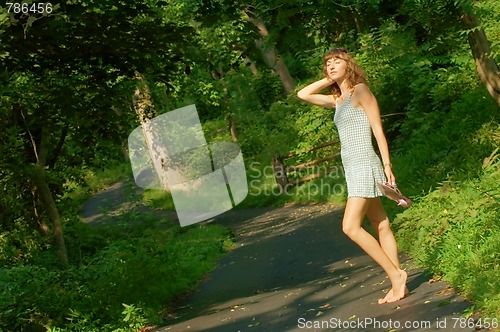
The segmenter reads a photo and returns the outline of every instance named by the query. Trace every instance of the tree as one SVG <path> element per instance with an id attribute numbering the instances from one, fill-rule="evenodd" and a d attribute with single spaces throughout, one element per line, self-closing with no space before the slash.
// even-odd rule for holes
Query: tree
<path id="1" fill-rule="evenodd" d="M 476 8 L 479 3 L 468 0 L 459 0 L 455 1 L 435 1 L 429 4 L 425 4 L 419 1 L 406 1 L 401 8 L 400 12 L 408 16 L 408 20 L 417 30 L 417 37 L 421 45 L 432 40 L 434 44 L 431 48 L 438 50 L 442 53 L 449 52 L 451 48 L 457 48 L 460 44 L 456 37 L 463 38 L 464 27 L 465 28 L 470 48 L 476 67 L 477 74 L 487 89 L 498 105 L 500 105 L 500 73 L 498 65 L 495 61 L 493 52 L 490 47 L 490 43 L 483 28 L 480 23 L 480 17 L 476 15 Z M 489 6 L 496 7 L 496 3 L 492 2 Z"/>
<path id="2" fill-rule="evenodd" d="M 226 34 L 217 36 L 218 47 L 221 51 L 219 57 L 211 58 L 221 64 L 221 60 L 226 63 L 221 65 L 226 68 L 235 62 L 226 56 L 238 51 L 238 62 L 248 62 L 250 58 L 261 60 L 267 66 L 278 74 L 287 94 L 291 93 L 295 88 L 295 83 L 282 57 L 274 46 L 275 42 L 271 37 L 265 22 L 262 18 L 259 8 L 265 2 L 253 1 L 237 3 L 225 0 L 219 0 L 211 2 L 195 1 L 183 2 L 174 6 L 181 9 L 180 17 L 192 16 L 202 26 L 197 30 L 204 34 L 203 29 L 215 31 L 221 26 L 232 27 L 232 29 L 225 29 Z M 249 37 L 253 38 L 254 46 L 248 45 Z M 209 49 L 213 50 L 211 45 L 204 44 Z M 176 2 L 171 0 L 171 4 Z M 242 26 L 242 22 L 247 23 Z"/>
<path id="3" fill-rule="evenodd" d="M 468 36 L 468 40 L 476 66 L 477 73 L 490 94 L 500 107 L 500 71 L 498 65 L 492 56 L 492 52 L 485 31 L 481 27 L 479 19 L 473 12 L 464 10 L 461 20 L 466 28 L 469 29 Z"/>
<path id="4" fill-rule="evenodd" d="M 67 259 L 60 217 L 53 193 L 61 190 L 60 186 L 52 182 L 53 174 L 58 168 L 57 159 L 61 157 L 64 145 L 70 145 L 81 153 L 73 155 L 64 153 L 64 167 L 92 162 L 95 156 L 97 143 L 102 140 L 121 140 L 130 127 L 130 119 L 117 109 L 130 109 L 130 97 L 133 91 L 135 71 L 143 72 L 159 80 L 168 81 L 173 73 L 178 72 L 179 64 L 188 50 L 192 28 L 175 21 L 170 21 L 156 2 L 138 3 L 76 0 L 55 6 L 51 14 L 27 14 L 11 12 L 0 16 L 2 39 L 0 59 L 9 86 L 5 89 L 1 107 L 3 112 L 12 114 L 11 121 L 4 121 L 1 130 L 14 126 L 21 136 L 18 144 L 12 148 L 21 148 L 23 152 L 14 154 L 19 159 L 14 162 L 25 167 L 15 170 L 27 188 L 33 186 L 38 202 L 43 208 L 52 226 L 52 235 L 63 265 L 67 264 Z M 33 218 L 33 214 L 27 213 L 24 218 Z"/>
<path id="5" fill-rule="evenodd" d="M 257 48 L 261 51 L 264 61 L 268 67 L 276 72 L 279 76 L 283 85 L 286 94 L 291 94 L 295 89 L 296 85 L 283 59 L 283 57 L 278 54 L 274 45 L 272 42 L 266 45 L 266 43 L 269 39 L 269 32 L 265 24 L 258 16 L 252 17 L 246 13 L 248 21 L 254 25 L 257 29 L 261 38 L 255 41 Z"/>

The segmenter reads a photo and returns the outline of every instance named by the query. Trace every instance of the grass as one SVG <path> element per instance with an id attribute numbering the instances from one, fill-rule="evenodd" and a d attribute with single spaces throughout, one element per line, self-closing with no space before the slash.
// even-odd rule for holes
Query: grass
<path id="1" fill-rule="evenodd" d="M 179 296 L 189 291 L 211 270 L 222 255 L 233 246 L 233 236 L 228 229 L 216 224 L 197 225 L 181 228 L 177 222 L 166 217 L 159 217 L 157 213 L 133 210 L 107 217 L 108 222 L 102 226 L 94 227 L 82 223 L 77 215 L 65 213 L 65 236 L 70 257 L 70 266 L 64 271 L 53 266 L 55 254 L 50 248 L 39 252 L 28 263 L 0 269 L 0 282 L 3 286 L 0 292 L 0 331 L 15 331 L 45 327 L 52 331 L 136 331 L 145 326 L 161 323 L 169 309 L 169 305 Z M 126 174 L 130 178 L 126 171 L 127 167 L 120 165 L 118 171 L 109 170 L 93 172 L 89 177 L 93 185 L 86 188 L 75 188 L 71 193 L 81 199 L 74 199 L 74 204 L 96 191 L 121 178 L 113 174 Z M 69 211 L 78 211 L 79 206 L 73 206 Z M 71 201 L 69 193 L 65 204 Z"/>
<path id="2" fill-rule="evenodd" d="M 481 88 L 462 97 L 452 108 L 450 112 L 436 117 L 427 129 L 419 128 L 413 137 L 400 145 L 400 149 L 393 160 L 401 189 L 417 203 L 404 212 L 393 206 L 389 207 L 400 248 L 409 254 L 417 264 L 447 282 L 473 303 L 476 310 L 485 317 L 500 319 L 500 253 L 500 226 L 498 222 L 500 218 L 500 166 L 498 153 L 500 145 L 500 126 L 498 109 Z M 472 115 L 470 109 L 481 110 Z"/>
<path id="3" fill-rule="evenodd" d="M 149 189 L 144 191 L 143 196 L 143 200 L 144 204 L 153 208 L 175 211 L 175 207 L 172 196 L 170 192 L 164 190 L 154 189 Z"/>
<path id="4" fill-rule="evenodd" d="M 498 222 L 500 215 L 500 163 L 496 162 L 483 169 L 483 172 L 479 178 L 439 188 L 427 195 L 414 207 L 399 215 L 396 220 L 397 234 L 402 250 L 408 252 L 420 266 L 427 267 L 433 274 L 438 275 L 475 303 L 476 307 L 481 309 L 486 317 L 500 319 L 500 264 L 500 226 Z"/>

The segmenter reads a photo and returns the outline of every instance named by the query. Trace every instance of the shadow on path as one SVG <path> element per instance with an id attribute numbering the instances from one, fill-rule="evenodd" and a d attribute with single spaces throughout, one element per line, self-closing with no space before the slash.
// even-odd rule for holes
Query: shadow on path
<path id="1" fill-rule="evenodd" d="M 419 270 L 413 269 L 410 261 L 402 261 L 409 274 L 408 286 L 412 294 L 401 301 L 392 304 L 378 305 L 377 301 L 391 285 L 382 270 L 341 232 L 341 217 L 343 211 L 324 204 L 312 206 L 232 210 L 211 221 L 230 227 L 236 236 L 236 248 L 224 256 L 208 278 L 194 291 L 176 304 L 174 310 L 164 326 L 154 331 L 303 331 L 367 331 L 471 331 L 475 329 L 460 329 L 459 318 L 470 305 L 441 282 L 432 282 Z"/>

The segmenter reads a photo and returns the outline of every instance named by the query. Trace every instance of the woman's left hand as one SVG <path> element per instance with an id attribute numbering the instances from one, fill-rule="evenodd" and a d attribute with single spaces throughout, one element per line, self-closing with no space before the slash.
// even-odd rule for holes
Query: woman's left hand
<path id="1" fill-rule="evenodd" d="M 384 171 L 387 178 L 389 184 L 394 185 L 396 184 L 396 179 L 392 171 L 392 165 L 388 164 L 387 164 L 385 165 L 384 166 Z"/>

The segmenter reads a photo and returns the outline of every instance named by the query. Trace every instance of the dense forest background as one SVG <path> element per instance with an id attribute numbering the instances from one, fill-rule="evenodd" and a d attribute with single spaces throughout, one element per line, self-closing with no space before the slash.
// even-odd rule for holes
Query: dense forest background
<path id="1" fill-rule="evenodd" d="M 417 203 L 406 211 L 391 209 L 401 247 L 432 273 L 444 278 L 475 303 L 475 309 L 491 317 L 500 317 L 500 231 L 499 108 L 500 8 L 496 0 L 435 0 L 241 1 L 219 0 L 208 1 L 148 0 L 139 1 L 71 0 L 43 4 L 29 0 L 0 6 L 0 288 L 0 330 L 11 331 L 32 328 L 74 331 L 133 330 L 159 322 L 171 299 L 192 287 L 230 245 L 231 235 L 219 227 L 193 226 L 182 230 L 169 220 L 156 220 L 150 216 L 130 216 L 143 222 L 140 227 L 94 229 L 81 222 L 79 212 L 82 202 L 99 189 L 130 175 L 127 157 L 127 136 L 141 122 L 181 106 L 196 104 L 208 141 L 236 141 L 241 148 L 248 168 L 270 166 L 272 156 L 298 153 L 337 138 L 330 111 L 301 103 L 293 92 L 321 76 L 322 55 L 331 48 L 344 47 L 352 53 L 365 70 L 381 107 L 398 183 Z M 244 205 L 283 204 L 285 200 L 342 202 L 342 197 L 275 197 L 250 194 Z M 200 254 L 180 245 L 187 237 L 197 241 Z M 273 177 L 260 181 L 258 187 L 274 186 Z M 154 277 L 170 287 L 150 281 Z M 139 288 L 146 280 L 151 289 Z M 331 153 L 323 149 L 315 155 Z M 186 281 L 187 270 L 194 271 Z"/>

